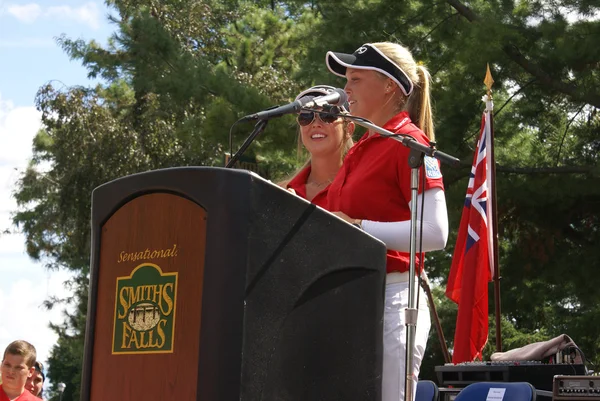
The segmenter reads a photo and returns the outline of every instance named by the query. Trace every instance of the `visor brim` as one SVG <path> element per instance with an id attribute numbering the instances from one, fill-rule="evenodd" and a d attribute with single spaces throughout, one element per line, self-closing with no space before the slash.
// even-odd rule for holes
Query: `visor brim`
<path id="1" fill-rule="evenodd" d="M 328 51 L 326 57 L 326 63 L 328 68 L 332 73 L 341 77 L 346 77 L 346 72 L 347 68 L 353 67 L 357 60 L 356 56 L 352 54 L 340 53 Z"/>

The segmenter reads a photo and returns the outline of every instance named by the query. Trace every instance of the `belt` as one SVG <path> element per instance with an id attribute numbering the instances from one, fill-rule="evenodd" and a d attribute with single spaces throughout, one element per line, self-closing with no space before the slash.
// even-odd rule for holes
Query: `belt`
<path id="1" fill-rule="evenodd" d="M 392 272 L 387 274 L 386 277 L 386 284 L 391 284 L 408 282 L 409 280 L 409 273 L 408 271 L 406 272 Z"/>

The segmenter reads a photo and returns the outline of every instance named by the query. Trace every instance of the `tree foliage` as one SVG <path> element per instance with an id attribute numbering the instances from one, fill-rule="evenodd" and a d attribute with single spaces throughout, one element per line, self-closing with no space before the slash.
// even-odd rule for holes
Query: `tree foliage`
<path id="1" fill-rule="evenodd" d="M 56 330 L 60 337 L 51 354 L 49 375 L 53 383 L 70 383 L 62 400 L 77 399 L 87 296 L 90 194 L 94 187 L 118 177 L 150 169 L 186 165 L 221 165 L 229 147 L 228 128 L 241 116 L 291 99 L 301 89 L 317 82 L 343 86 L 343 82 L 325 69 L 324 56 L 327 50 L 351 52 L 362 43 L 382 41 L 403 42 L 432 73 L 439 148 L 464 160 L 460 169 L 443 168 L 452 231 L 446 251 L 429 254 L 427 270 L 436 284 L 435 294 L 447 341 L 451 346 L 456 309 L 442 294 L 450 263 L 483 105 L 485 64 L 489 63 L 495 80 L 494 88 L 498 207 L 504 350 L 567 332 L 593 361 L 600 362 L 600 324 L 594 323 L 600 303 L 599 281 L 592 272 L 600 260 L 598 216 L 600 201 L 597 154 L 600 147 L 600 46 L 600 5 L 590 0 L 477 0 L 464 3 L 458 0 L 360 0 L 264 1 L 186 0 L 108 0 L 116 30 L 107 47 L 61 36 L 59 43 L 70 57 L 81 62 L 93 77 L 102 77 L 104 83 L 93 88 L 42 86 L 36 98 L 44 126 L 34 140 L 34 157 L 17 186 L 16 197 L 20 207 L 13 220 L 26 235 L 29 256 L 45 261 L 48 267 L 75 271 L 73 311 Z M 274 120 L 250 150 L 277 175 L 284 175 L 296 166 L 293 118 Z M 433 378 L 433 366 L 443 363 L 437 339 L 433 334 L 423 368 L 424 377 Z M 251 127 L 238 125 L 232 130 L 237 148 Z M 493 348 L 493 326 L 488 353 Z"/>

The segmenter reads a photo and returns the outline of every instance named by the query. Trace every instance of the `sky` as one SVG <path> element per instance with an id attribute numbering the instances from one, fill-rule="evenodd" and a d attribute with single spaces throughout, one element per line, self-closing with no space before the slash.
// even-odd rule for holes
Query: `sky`
<path id="1" fill-rule="evenodd" d="M 68 56 L 57 44 L 55 38 L 63 34 L 72 39 L 95 40 L 104 45 L 116 28 L 106 17 L 115 11 L 107 8 L 103 1 L 54 0 L 24 1 L 16 0 L 12 1 L 0 0 L 0 233 L 8 228 L 17 231 L 11 224 L 11 216 L 18 208 L 12 196 L 16 181 L 24 170 L 31 156 L 32 139 L 40 127 L 40 114 L 34 106 L 37 89 L 49 82 L 58 87 L 79 86 L 93 86 L 97 82 L 87 78 L 87 70 L 77 61 L 71 61 Z M 24 235 L 17 233 L 0 236 L 0 354 L 12 340 L 25 339 L 36 347 L 39 360 L 45 363 L 57 336 L 49 329 L 49 322 L 59 323 L 64 320 L 61 308 L 48 311 L 42 305 L 44 300 L 52 296 L 64 297 L 70 293 L 63 283 L 70 278 L 66 271 L 47 271 L 41 262 L 34 261 L 26 255 Z"/>

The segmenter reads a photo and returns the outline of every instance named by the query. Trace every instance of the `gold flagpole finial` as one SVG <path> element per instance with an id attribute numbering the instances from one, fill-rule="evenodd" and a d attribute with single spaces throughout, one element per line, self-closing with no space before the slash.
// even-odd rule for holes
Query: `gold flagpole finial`
<path id="1" fill-rule="evenodd" d="M 485 74 L 484 82 L 487 88 L 487 94 L 490 98 L 491 100 L 491 88 L 494 82 L 494 81 L 491 74 L 489 66 L 489 63 L 487 63 L 486 76 Z"/>

